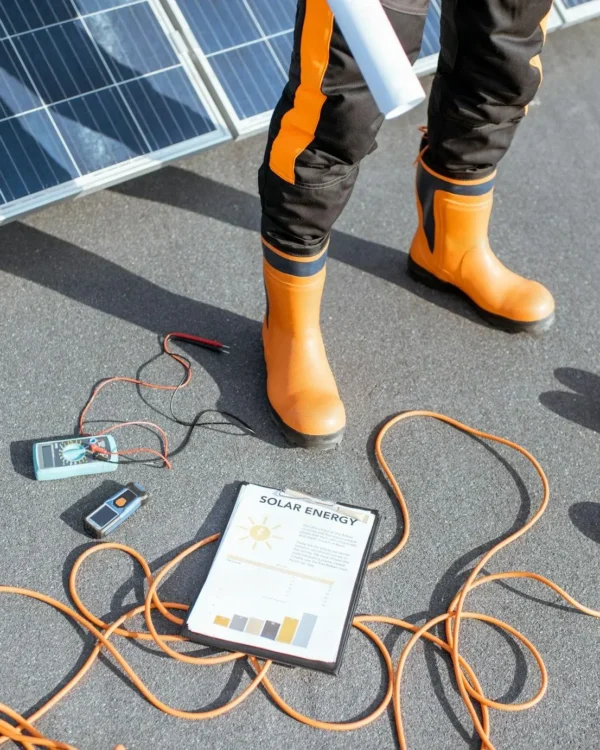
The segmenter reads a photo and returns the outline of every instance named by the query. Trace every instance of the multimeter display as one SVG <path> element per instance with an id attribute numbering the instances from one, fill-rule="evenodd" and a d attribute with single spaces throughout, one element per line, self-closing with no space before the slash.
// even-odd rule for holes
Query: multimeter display
<path id="1" fill-rule="evenodd" d="M 42 467 L 54 466 L 53 455 L 53 450 L 51 446 L 46 445 L 42 447 Z"/>

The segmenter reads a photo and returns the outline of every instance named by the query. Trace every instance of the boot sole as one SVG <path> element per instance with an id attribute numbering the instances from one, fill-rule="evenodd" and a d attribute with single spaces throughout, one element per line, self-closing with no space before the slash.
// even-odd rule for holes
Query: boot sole
<path id="1" fill-rule="evenodd" d="M 269 411 L 273 420 L 288 442 L 295 446 L 307 449 L 323 451 L 331 450 L 341 443 L 345 431 L 345 427 L 334 433 L 323 435 L 317 435 L 305 434 L 295 430 L 284 422 L 269 401 Z"/>
<path id="2" fill-rule="evenodd" d="M 518 321 L 489 312 L 478 305 L 464 292 L 453 284 L 441 280 L 415 262 L 409 255 L 407 263 L 407 272 L 412 279 L 433 289 L 454 294 L 467 300 L 481 318 L 494 327 L 512 333 L 525 332 L 535 334 L 543 333 L 551 327 L 555 319 L 555 312 L 543 319 L 536 321 Z"/>

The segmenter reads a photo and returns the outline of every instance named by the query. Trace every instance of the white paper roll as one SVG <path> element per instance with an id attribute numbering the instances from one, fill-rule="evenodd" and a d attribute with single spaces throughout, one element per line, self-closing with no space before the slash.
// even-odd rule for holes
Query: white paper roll
<path id="1" fill-rule="evenodd" d="M 407 112 L 425 100 L 425 93 L 387 16 L 379 0 L 328 0 L 329 4 L 337 22 L 380 110 L 388 120 Z"/>

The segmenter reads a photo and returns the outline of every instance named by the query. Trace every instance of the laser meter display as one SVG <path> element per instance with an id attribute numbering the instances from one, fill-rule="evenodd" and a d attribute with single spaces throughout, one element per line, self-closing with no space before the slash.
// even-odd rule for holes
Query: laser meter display
<path id="1" fill-rule="evenodd" d="M 107 506 L 103 506 L 97 511 L 91 515 L 89 520 L 99 527 L 104 527 L 113 520 L 118 517 L 118 513 Z"/>
<path id="2" fill-rule="evenodd" d="M 84 527 L 89 534 L 96 538 L 102 538 L 111 533 L 136 512 L 148 500 L 148 494 L 143 486 L 136 482 L 131 482 L 109 498 L 91 514 L 84 519 Z"/>

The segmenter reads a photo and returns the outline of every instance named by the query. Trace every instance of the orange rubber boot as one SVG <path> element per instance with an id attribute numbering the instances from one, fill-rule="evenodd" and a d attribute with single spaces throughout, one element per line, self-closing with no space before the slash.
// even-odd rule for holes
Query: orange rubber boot
<path id="1" fill-rule="evenodd" d="M 263 339 L 267 376 L 267 394 L 273 417 L 285 436 L 291 443 L 306 448 L 331 449 L 341 442 L 345 426 L 345 412 L 326 354 L 320 328 L 320 307 L 326 272 L 325 268 L 326 248 L 317 257 L 301 258 L 287 255 L 264 243 L 264 276 L 267 299 L 267 310 L 263 326 Z"/>
<path id="2" fill-rule="evenodd" d="M 423 162 L 423 151 L 418 160 L 416 184 L 419 225 L 411 246 L 408 263 L 409 274 L 415 279 L 435 288 L 462 292 L 473 304 L 479 313 L 488 323 L 511 332 L 526 331 L 537 333 L 547 330 L 554 321 L 554 300 L 549 291 L 538 282 L 525 279 L 506 268 L 492 252 L 488 239 L 488 227 L 493 201 L 493 186 L 495 174 L 485 178 L 470 181 L 449 179 L 436 173 Z"/>

